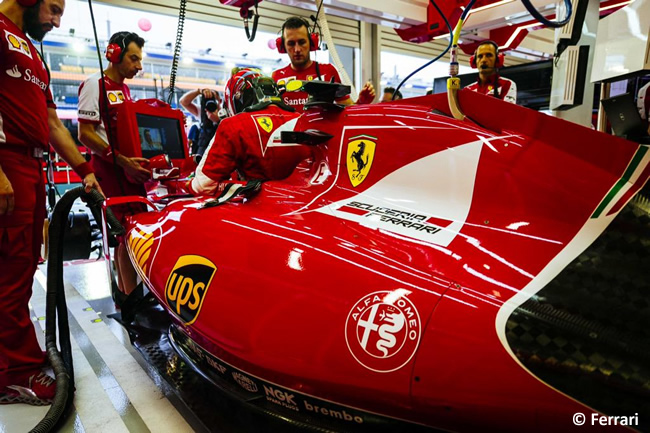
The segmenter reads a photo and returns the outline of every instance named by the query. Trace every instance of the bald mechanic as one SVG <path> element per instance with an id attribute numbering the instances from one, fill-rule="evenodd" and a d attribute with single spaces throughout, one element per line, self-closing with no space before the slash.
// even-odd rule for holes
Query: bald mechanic
<path id="1" fill-rule="evenodd" d="M 470 66 L 479 69 L 479 77 L 477 82 L 465 88 L 480 93 L 490 95 L 508 102 L 516 104 L 517 98 L 517 88 L 515 82 L 499 75 L 499 68 L 503 67 L 504 55 L 499 53 L 498 45 L 492 41 L 483 41 L 478 46 L 474 54 L 470 59 Z"/>
<path id="2" fill-rule="evenodd" d="M 46 33 L 59 25 L 65 6 L 65 0 L 4 0 L 0 5 L 0 122 L 0 404 L 25 403 L 36 405 L 50 404 L 55 394 L 56 382 L 42 370 L 46 363 L 46 358 L 38 343 L 33 325 L 30 319 L 28 303 L 32 292 L 33 277 L 37 267 L 46 212 L 41 157 L 49 142 L 58 154 L 64 158 L 81 178 L 87 193 L 93 188 L 101 191 L 91 167 L 79 152 L 72 138 L 57 116 L 49 85 L 49 71 L 29 38 L 41 41 Z"/>
<path id="3" fill-rule="evenodd" d="M 236 73 L 226 84 L 225 95 L 225 106 L 230 117 L 224 118 L 197 169 L 196 174 L 190 185 L 191 192 L 195 195 L 212 195 L 219 191 L 221 181 L 228 180 L 234 171 L 238 172 L 241 180 L 276 180 L 288 177 L 299 163 L 313 154 L 308 146 L 285 145 L 278 140 L 279 129 L 292 131 L 299 114 L 280 100 L 278 89 L 271 78 L 263 76 L 255 70 L 245 69 Z"/>
<path id="4" fill-rule="evenodd" d="M 312 80 L 333 81 L 337 83 L 342 83 L 339 74 L 335 67 L 328 63 L 319 63 L 310 59 L 310 52 L 317 49 L 318 34 L 309 33 L 309 23 L 303 18 L 294 16 L 287 19 L 281 29 L 281 35 L 276 42 L 279 52 L 288 54 L 291 63 L 283 68 L 277 70 L 272 73 L 272 78 L 279 86 L 283 86 L 290 81 L 295 80 L 311 81 Z M 285 92 L 282 97 L 284 102 L 300 112 L 308 99 L 307 92 Z M 356 104 L 371 104 L 375 97 L 375 91 L 373 85 L 368 81 L 359 94 Z M 355 103 L 348 95 L 336 100 L 337 104 L 350 105 Z"/>

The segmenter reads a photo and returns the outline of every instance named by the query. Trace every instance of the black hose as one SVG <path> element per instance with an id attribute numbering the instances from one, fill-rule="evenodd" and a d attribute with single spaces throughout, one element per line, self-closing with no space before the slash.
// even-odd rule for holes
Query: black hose
<path id="1" fill-rule="evenodd" d="M 572 4 L 570 0 L 564 0 L 565 7 L 566 11 L 566 16 L 562 21 L 558 21 L 556 16 L 556 21 L 551 21 L 547 19 L 540 13 L 536 9 L 534 5 L 528 0 L 521 0 L 525 7 L 534 18 L 545 26 L 553 28 L 559 28 L 564 26 L 570 21 L 572 13 Z"/>
<path id="2" fill-rule="evenodd" d="M 436 9 L 444 21 L 448 29 L 449 33 L 449 43 L 446 49 L 440 54 L 437 57 L 421 66 L 411 73 L 401 81 L 393 93 L 391 100 L 394 100 L 395 96 L 406 81 L 419 72 L 423 69 L 432 64 L 438 60 L 448 52 L 452 45 L 453 35 L 453 31 L 446 17 L 435 2 L 434 0 L 430 0 L 430 2 Z M 472 0 L 470 7 L 475 1 L 477 0 Z"/>
<path id="3" fill-rule="evenodd" d="M 171 106 L 175 89 L 176 76 L 178 67 L 178 62 L 181 52 L 186 11 L 187 0 L 180 0 L 177 32 L 170 74 L 169 94 L 166 102 Z"/>
<path id="4" fill-rule="evenodd" d="M 87 199 L 94 214 L 98 206 L 105 199 L 98 191 L 92 190 L 90 194 L 85 193 L 83 187 L 78 187 L 67 191 L 54 207 L 49 228 L 49 242 L 47 276 L 46 313 L 46 330 L 45 341 L 46 351 L 56 377 L 56 393 L 52 404 L 45 416 L 29 433 L 43 433 L 52 431 L 57 425 L 72 403 L 74 395 L 74 372 L 66 301 L 63 280 L 63 244 L 65 228 L 71 208 L 75 200 L 81 196 Z M 57 323 L 59 331 L 58 345 L 61 349 L 60 353 L 57 347 Z M 107 213 L 114 218 L 111 213 Z"/>

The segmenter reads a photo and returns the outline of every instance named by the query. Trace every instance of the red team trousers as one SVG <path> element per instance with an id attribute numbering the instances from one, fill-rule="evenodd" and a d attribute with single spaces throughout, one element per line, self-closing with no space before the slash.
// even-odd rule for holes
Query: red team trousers
<path id="1" fill-rule="evenodd" d="M 30 155 L 27 147 L 22 150 L 17 146 L 9 148 L 0 143 L 0 165 L 11 183 L 14 192 L 15 208 L 12 215 L 0 216 L 0 390 L 18 380 L 43 365 L 45 357 L 37 341 L 34 326 L 30 319 L 28 303 L 32 293 L 33 279 L 39 259 L 43 230 L 43 223 L 46 215 L 45 204 L 45 193 L 43 181 L 41 160 Z"/>

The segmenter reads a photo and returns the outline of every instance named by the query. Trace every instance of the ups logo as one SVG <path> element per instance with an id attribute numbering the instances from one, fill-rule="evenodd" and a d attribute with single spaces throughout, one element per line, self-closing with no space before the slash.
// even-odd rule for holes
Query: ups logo
<path id="1" fill-rule="evenodd" d="M 216 266 L 209 260 L 201 256 L 187 255 L 179 258 L 168 278 L 165 288 L 165 294 L 167 303 L 172 310 L 188 325 L 192 324 L 198 316 L 204 299 L 213 277 L 216 271 Z"/>

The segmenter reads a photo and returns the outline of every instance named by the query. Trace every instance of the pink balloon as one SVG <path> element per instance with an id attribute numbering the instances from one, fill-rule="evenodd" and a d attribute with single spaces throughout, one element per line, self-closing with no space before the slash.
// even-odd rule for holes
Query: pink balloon
<path id="1" fill-rule="evenodd" d="M 276 45 L 276 39 L 269 39 L 267 44 L 268 46 L 271 50 L 275 50 L 277 48 Z"/>
<path id="2" fill-rule="evenodd" d="M 149 19 L 145 18 L 142 18 L 138 21 L 138 25 L 141 30 L 145 32 L 149 31 L 152 28 L 152 24 Z"/>

